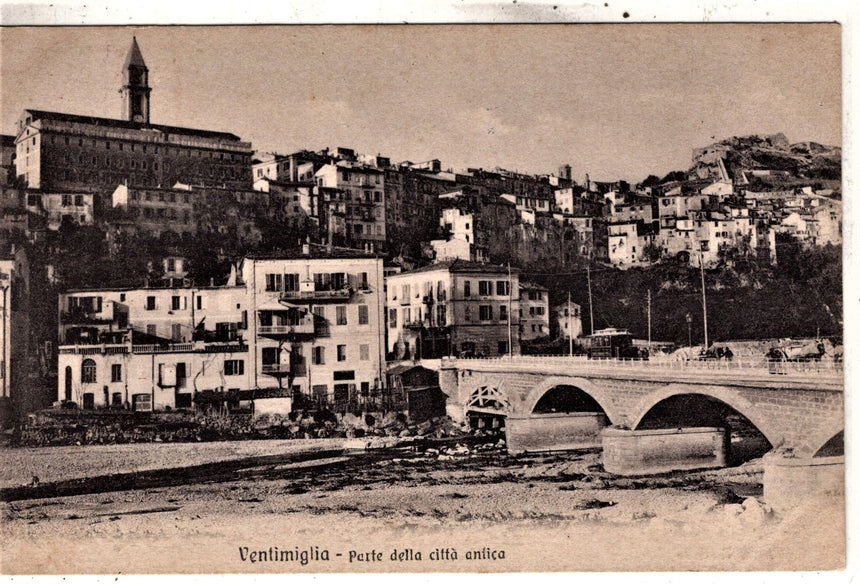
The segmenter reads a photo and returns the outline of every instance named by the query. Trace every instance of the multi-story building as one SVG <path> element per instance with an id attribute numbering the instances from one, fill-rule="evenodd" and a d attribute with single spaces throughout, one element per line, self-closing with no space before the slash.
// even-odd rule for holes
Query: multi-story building
<path id="1" fill-rule="evenodd" d="M 430 241 L 435 253 L 435 259 L 440 261 L 449 259 L 480 260 L 483 254 L 474 249 L 475 240 L 474 229 L 474 214 L 460 207 L 450 207 L 442 210 L 441 217 L 439 222 L 441 231 L 446 238 Z"/>
<path id="2" fill-rule="evenodd" d="M 57 230 L 64 222 L 77 225 L 93 225 L 95 215 L 95 194 L 91 191 L 81 190 L 55 190 L 48 192 L 29 189 L 26 192 L 27 209 L 46 218 L 48 230 Z"/>
<path id="3" fill-rule="evenodd" d="M 119 231 L 157 237 L 166 232 L 181 234 L 192 234 L 201 232 L 226 234 L 233 233 L 240 240 L 260 241 L 261 235 L 255 219 L 270 209 L 270 194 L 248 189 L 209 187 L 192 187 L 180 184 L 172 188 L 132 187 L 121 184 L 112 193 L 112 209 L 116 212 L 104 214 L 106 221 Z"/>
<path id="4" fill-rule="evenodd" d="M 554 324 L 557 324 L 558 329 L 558 337 L 564 340 L 581 337 L 583 332 L 582 325 L 581 308 L 579 304 L 571 302 L 563 302 L 553 306 L 552 311 Z"/>
<path id="5" fill-rule="evenodd" d="M 609 260 L 613 265 L 623 268 L 638 265 L 646 265 L 650 262 L 645 252 L 647 246 L 654 243 L 656 239 L 656 233 L 652 226 L 641 221 L 629 221 L 621 223 L 611 223 L 607 226 L 608 235 Z"/>
<path id="6" fill-rule="evenodd" d="M 29 326 L 30 280 L 28 257 L 23 247 L 0 241 L 0 311 L 0 427 L 5 427 L 14 406 L 24 405 L 27 397 L 25 383 L 28 371 L 28 355 L 32 349 Z"/>
<path id="7" fill-rule="evenodd" d="M 548 289 L 534 282 L 521 281 L 519 288 L 520 309 L 519 307 L 520 321 L 519 329 L 521 341 L 529 341 L 550 335 L 549 304 L 549 298 Z"/>
<path id="8" fill-rule="evenodd" d="M 76 403 L 87 410 L 96 407 L 130 407 L 137 410 L 190 407 L 196 392 L 248 389 L 247 376 L 243 371 L 249 347 L 243 333 L 247 326 L 246 289 L 233 283 L 222 287 L 190 287 L 82 290 L 70 291 L 60 295 L 58 400 Z"/>
<path id="9" fill-rule="evenodd" d="M 251 145 L 231 133 L 158 125 L 150 122 L 150 88 L 148 82 L 148 71 L 136 41 L 134 39 L 123 67 L 123 119 L 111 119 L 26 109 L 19 120 L 16 141 L 16 175 L 23 186 L 48 192 L 58 189 L 104 188 L 112 190 L 116 185 L 124 183 L 156 187 L 169 187 L 179 182 L 188 184 L 251 188 Z"/>
<path id="10" fill-rule="evenodd" d="M 387 281 L 388 333 L 388 351 L 393 358 L 435 358 L 447 355 L 479 355 L 493 356 L 511 353 L 519 354 L 519 278 L 517 270 L 509 270 L 503 267 L 457 259 L 439 262 L 414 270 L 390 276 Z"/>
<path id="11" fill-rule="evenodd" d="M 380 250 L 385 247 L 386 237 L 384 188 L 384 172 L 377 168 L 356 162 L 343 160 L 323 166 L 315 173 L 316 186 L 337 190 L 343 193 L 343 208 L 346 231 L 344 235 L 346 244 L 350 247 L 367 247 L 373 250 Z"/>
<path id="12" fill-rule="evenodd" d="M 277 407 L 281 411 L 313 404 L 343 409 L 364 404 L 381 393 L 384 365 L 383 280 L 381 259 L 351 250 L 330 251 L 309 247 L 291 256 L 246 257 L 226 286 L 119 289 L 72 291 L 61 295 L 58 399 L 77 403 L 82 407 L 128 407 L 139 409 L 186 407 L 212 400 L 254 402 L 256 409 Z"/>
<path id="13" fill-rule="evenodd" d="M 249 324 L 252 341 L 249 357 L 249 382 L 253 388 L 276 384 L 290 387 L 299 404 L 328 404 L 338 410 L 360 406 L 378 399 L 383 388 L 385 349 L 383 264 L 381 258 L 355 250 L 341 249 L 330 251 L 323 247 L 305 246 L 300 254 L 247 257 L 240 269 L 248 290 Z"/>

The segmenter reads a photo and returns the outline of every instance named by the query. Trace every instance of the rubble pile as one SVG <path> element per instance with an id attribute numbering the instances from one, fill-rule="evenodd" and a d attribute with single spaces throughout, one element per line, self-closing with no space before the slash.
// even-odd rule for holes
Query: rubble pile
<path id="1" fill-rule="evenodd" d="M 249 416 L 200 414 L 180 412 L 168 412 L 155 414 L 59 412 L 51 411 L 31 416 L 15 438 L 14 443 L 20 446 L 51 446 L 97 444 L 115 444 L 149 442 L 193 442 L 260 438 L 259 433 L 254 429 Z"/>
<path id="2" fill-rule="evenodd" d="M 341 415 L 326 411 L 312 412 L 294 412 L 287 415 L 263 415 L 255 417 L 250 415 L 185 412 L 134 413 L 65 411 L 49 410 L 31 416 L 12 440 L 15 446 L 46 446 L 151 442 L 191 442 L 257 439 L 312 439 L 335 438 L 355 439 L 408 438 L 448 438 L 468 435 L 466 429 L 447 417 L 439 417 L 419 423 L 410 422 L 404 414 L 394 412 L 359 415 L 348 413 Z"/>

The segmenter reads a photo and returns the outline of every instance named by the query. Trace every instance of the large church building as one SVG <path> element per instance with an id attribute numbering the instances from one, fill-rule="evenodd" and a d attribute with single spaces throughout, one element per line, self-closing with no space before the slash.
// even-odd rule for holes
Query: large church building
<path id="1" fill-rule="evenodd" d="M 199 186 L 244 189 L 252 187 L 251 144 L 230 133 L 161 125 L 150 123 L 150 97 L 149 72 L 136 40 L 133 39 L 123 69 L 122 101 L 123 119 L 112 119 L 26 109 L 18 121 L 16 142 L 16 173 L 20 186 L 43 191 L 66 191 L 78 189 L 113 189 L 119 184 L 168 188 L 178 183 Z"/>

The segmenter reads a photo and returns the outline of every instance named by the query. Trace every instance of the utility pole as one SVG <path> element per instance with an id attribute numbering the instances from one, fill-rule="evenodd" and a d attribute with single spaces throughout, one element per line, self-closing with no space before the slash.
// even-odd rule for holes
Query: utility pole
<path id="1" fill-rule="evenodd" d="M 9 383 L 7 380 L 7 374 L 9 370 L 8 361 L 8 353 L 6 329 L 7 329 L 7 292 L 10 286 L 8 285 L 2 285 L 3 301 L 2 320 L 2 355 L 0 355 L 0 366 L 2 366 L 2 370 L 0 370 L 0 376 L 3 380 L 2 391 L 0 397 L 9 397 L 8 391 Z M 8 276 L 4 273 L 0 273 L 0 280 L 5 280 Z"/>
<path id="2" fill-rule="evenodd" d="M 648 350 L 650 354 L 651 348 L 651 292 L 649 288 L 647 291 L 647 310 L 648 332 Z"/>
<path id="3" fill-rule="evenodd" d="M 591 286 L 590 271 L 590 263 L 587 267 L 587 273 L 588 293 L 589 303 L 590 325 L 590 332 L 592 336 L 594 333 L 594 326 L 593 307 Z"/>
<path id="4" fill-rule="evenodd" d="M 569 342 L 569 355 L 572 356 L 573 343 L 571 319 L 572 315 L 571 306 L 571 295 L 568 291 L 568 297 L 567 308 L 568 316 L 567 323 Z"/>
<path id="5" fill-rule="evenodd" d="M 707 351 L 709 346 L 708 337 L 708 329 L 707 310 L 705 286 L 704 267 L 702 250 L 700 245 L 699 253 L 700 261 L 700 267 L 702 291 L 702 304 L 703 310 L 704 332 L 704 343 L 705 351 Z"/>

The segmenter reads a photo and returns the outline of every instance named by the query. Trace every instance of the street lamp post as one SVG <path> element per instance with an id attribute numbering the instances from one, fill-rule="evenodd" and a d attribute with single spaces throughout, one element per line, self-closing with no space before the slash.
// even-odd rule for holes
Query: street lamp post
<path id="1" fill-rule="evenodd" d="M 691 329 L 692 317 L 690 313 L 688 312 L 685 316 L 686 324 L 687 322 L 688 334 L 688 347 L 692 348 L 691 333 Z"/>

